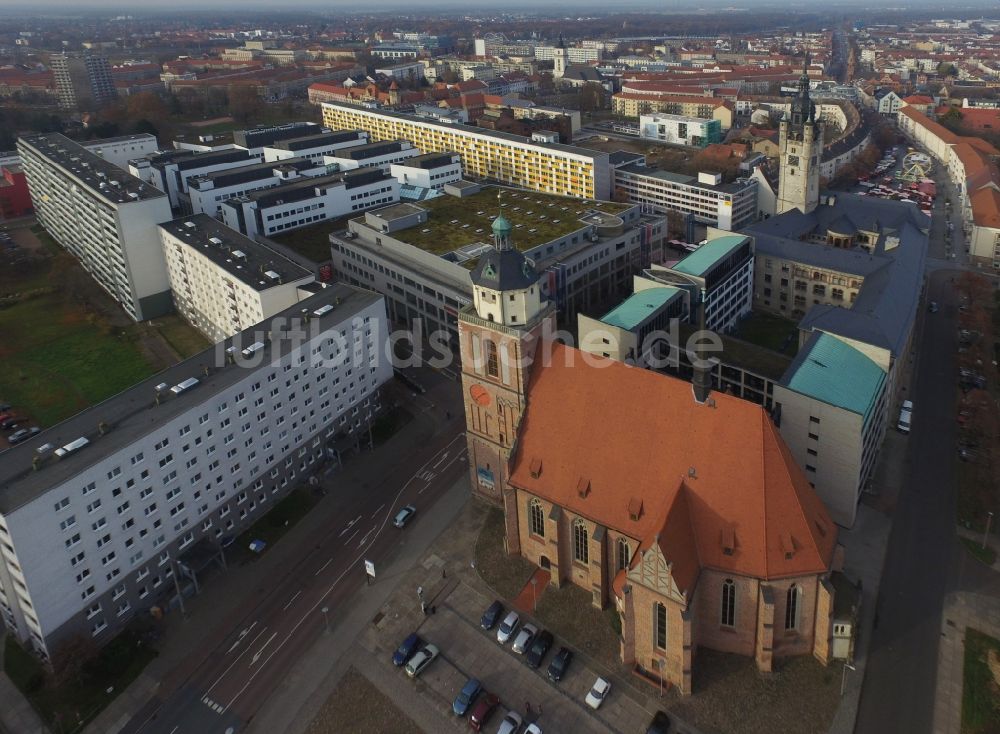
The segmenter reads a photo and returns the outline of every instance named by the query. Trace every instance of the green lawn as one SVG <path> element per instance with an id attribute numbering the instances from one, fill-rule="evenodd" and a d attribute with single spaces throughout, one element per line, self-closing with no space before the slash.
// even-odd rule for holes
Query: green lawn
<path id="1" fill-rule="evenodd" d="M 326 221 L 305 227 L 280 235 L 274 235 L 269 238 L 316 263 L 325 262 L 331 260 L 331 251 L 329 237 L 332 232 L 344 230 L 347 225 L 348 217 L 342 217 L 334 220 Z"/>
<path id="2" fill-rule="evenodd" d="M 50 255 L 57 255 L 64 251 L 63 249 L 40 224 L 30 226 L 30 230 L 44 246 Z"/>
<path id="3" fill-rule="evenodd" d="M 199 331 L 189 324 L 177 314 L 155 319 L 155 328 L 169 345 L 179 354 L 182 359 L 186 359 L 212 346 L 211 342 Z"/>
<path id="4" fill-rule="evenodd" d="M 265 553 L 304 516 L 314 507 L 319 499 L 308 489 L 300 487 L 278 502 L 269 512 L 258 520 L 235 540 L 231 558 L 237 563 L 259 557 L 249 550 L 249 544 L 255 540 L 263 540 L 266 544 Z"/>
<path id="5" fill-rule="evenodd" d="M 736 336 L 740 339 L 794 358 L 798 350 L 798 332 L 797 323 L 788 319 L 761 311 L 754 311 L 751 315 L 740 323 Z"/>
<path id="6" fill-rule="evenodd" d="M 155 371 L 143 356 L 135 342 L 136 331 L 110 329 L 99 317 L 87 316 L 56 292 L 29 299 L 0 310 L 0 362 L 5 366 L 0 372 L 0 398 L 17 406 L 39 426 L 50 426 L 96 403 L 149 376 Z"/>
<path id="7" fill-rule="evenodd" d="M 517 596 L 531 577 L 535 568 L 534 564 L 519 556 L 508 555 L 504 549 L 504 516 L 502 511 L 495 507 L 491 507 L 478 537 L 475 548 L 475 567 L 482 579 L 503 598 L 511 599 Z"/>
<path id="8" fill-rule="evenodd" d="M 375 446 L 381 445 L 387 441 L 399 430 L 408 423 L 413 420 L 413 415 L 404 409 L 399 407 L 391 409 L 376 419 L 371 427 L 372 440 Z"/>
<path id="9" fill-rule="evenodd" d="M 988 546 L 985 549 L 980 541 L 962 537 L 960 539 L 962 544 L 971 555 L 981 562 L 991 566 L 996 560 L 996 554 L 994 550 Z"/>
<path id="10" fill-rule="evenodd" d="M 99 652 L 94 660 L 84 665 L 80 675 L 58 686 L 50 679 L 37 659 L 23 649 L 8 635 L 5 646 L 4 669 L 13 682 L 22 692 L 41 717 L 48 723 L 55 734 L 59 734 L 82 730 L 80 724 L 90 722 L 138 676 L 157 653 L 127 630 L 114 639 Z"/>
<path id="11" fill-rule="evenodd" d="M 988 651 L 992 649 L 996 654 L 1000 654 L 1000 641 L 968 626 L 965 633 L 965 649 L 963 671 L 962 710 L 962 734 L 998 734 L 1000 730 L 1000 697 L 987 664 Z"/>

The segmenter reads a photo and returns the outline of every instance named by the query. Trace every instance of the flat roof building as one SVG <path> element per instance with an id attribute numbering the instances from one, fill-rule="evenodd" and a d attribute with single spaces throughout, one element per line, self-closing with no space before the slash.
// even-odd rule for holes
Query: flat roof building
<path id="1" fill-rule="evenodd" d="M 305 158 L 316 164 L 322 164 L 324 156 L 333 155 L 339 150 L 369 143 L 369 137 L 367 132 L 362 130 L 336 132 L 321 132 L 300 137 L 281 140 L 263 148 L 264 160 L 268 162 L 294 158 Z"/>
<path id="2" fill-rule="evenodd" d="M 256 191 L 272 188 L 286 182 L 299 180 L 303 178 L 323 175 L 327 173 L 327 167 L 321 163 L 316 164 L 304 159 L 295 158 L 279 161 L 246 165 L 236 168 L 229 168 L 188 178 L 188 200 L 191 214 L 206 213 L 217 218 L 222 216 L 223 203 L 229 199 L 247 195 Z"/>
<path id="3" fill-rule="evenodd" d="M 388 174 L 392 164 L 404 162 L 421 154 L 408 140 L 397 140 L 395 141 L 384 141 L 343 148 L 330 155 L 324 156 L 324 163 L 336 166 L 341 170 L 349 170 L 368 167 L 376 168 L 384 173 Z"/>

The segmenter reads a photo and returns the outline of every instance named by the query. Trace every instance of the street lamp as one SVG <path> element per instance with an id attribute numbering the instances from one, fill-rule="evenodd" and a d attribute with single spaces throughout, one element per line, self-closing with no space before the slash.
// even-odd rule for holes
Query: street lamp
<path id="1" fill-rule="evenodd" d="M 988 537 L 991 525 L 993 514 L 993 512 L 988 512 L 982 547 L 984 551 L 987 546 Z"/>
<path id="2" fill-rule="evenodd" d="M 659 680 L 660 688 L 659 695 L 662 699 L 663 693 L 663 687 L 664 671 L 666 663 L 665 658 L 657 658 L 657 666 L 659 673 Z"/>
<path id="3" fill-rule="evenodd" d="M 532 577 L 531 581 L 533 592 L 533 611 L 537 611 L 537 579 Z"/>
<path id="4" fill-rule="evenodd" d="M 325 625 L 326 633 L 330 633 L 329 619 L 328 615 L 329 611 L 329 607 L 325 606 L 321 610 L 324 616 Z"/>
<path id="5" fill-rule="evenodd" d="M 848 670 L 856 671 L 856 668 L 850 664 L 845 660 L 842 675 L 841 696 L 845 695 L 846 687 L 846 674 Z"/>

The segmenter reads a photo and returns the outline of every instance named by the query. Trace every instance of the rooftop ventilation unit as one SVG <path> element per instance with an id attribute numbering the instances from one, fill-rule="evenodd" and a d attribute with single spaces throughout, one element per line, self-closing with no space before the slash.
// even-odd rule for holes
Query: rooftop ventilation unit
<path id="1" fill-rule="evenodd" d="M 55 450 L 55 455 L 60 458 L 73 453 L 89 444 L 89 440 L 83 436 Z"/>
<path id="2" fill-rule="evenodd" d="M 261 342 L 255 342 L 249 346 L 241 351 L 244 357 L 249 357 L 261 349 L 263 349 L 265 345 Z"/>
<path id="3" fill-rule="evenodd" d="M 155 390 L 161 392 L 165 390 L 169 387 L 167 383 L 161 383 L 155 386 Z"/>
<path id="4" fill-rule="evenodd" d="M 272 280 L 277 280 L 281 278 L 280 274 L 272 270 L 265 271 L 265 276 Z"/>
<path id="5" fill-rule="evenodd" d="M 331 305 L 327 304 L 315 310 L 313 313 L 314 316 L 320 317 L 332 311 L 335 308 Z"/>
<path id="6" fill-rule="evenodd" d="M 175 395 L 179 395 L 199 384 L 199 380 L 196 378 L 189 378 L 172 387 L 171 390 Z"/>
<path id="7" fill-rule="evenodd" d="M 243 251 L 237 249 L 232 251 L 232 254 L 234 257 L 246 260 L 247 256 Z"/>
<path id="8" fill-rule="evenodd" d="M 196 227 L 195 223 L 191 221 L 187 221 L 183 223 L 186 228 L 192 229 Z"/>
<path id="9" fill-rule="evenodd" d="M 222 246 L 223 242 L 220 238 L 216 237 L 210 237 L 209 240 L 210 243 Z"/>

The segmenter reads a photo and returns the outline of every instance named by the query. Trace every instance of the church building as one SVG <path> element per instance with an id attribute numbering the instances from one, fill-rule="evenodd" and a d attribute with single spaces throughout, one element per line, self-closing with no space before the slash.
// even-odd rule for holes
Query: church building
<path id="1" fill-rule="evenodd" d="M 703 372 L 691 383 L 580 351 L 546 338 L 555 330 L 553 306 L 543 300 L 532 264 L 510 244 L 510 225 L 501 214 L 493 223 L 495 247 L 483 255 L 473 272 L 474 302 L 459 313 L 470 478 L 475 496 L 504 508 L 506 550 L 551 571 L 552 585 L 573 584 L 587 591 L 595 608 L 613 605 L 621 616 L 621 662 L 690 694 L 699 647 L 753 657 L 760 671 L 770 671 L 776 658 L 811 654 L 824 664 L 830 661 L 834 591 L 829 575 L 842 564 L 837 528 L 762 407 L 729 395 L 711 392 Z"/>
<path id="2" fill-rule="evenodd" d="M 816 108 L 810 97 L 810 83 L 807 71 L 809 60 L 807 55 L 802 77 L 799 82 L 799 90 L 791 104 L 791 111 L 782 118 L 779 125 L 779 183 L 777 197 L 776 213 L 780 214 L 797 208 L 804 213 L 810 213 L 818 204 L 821 160 L 824 134 L 823 123 L 816 119 Z"/>

